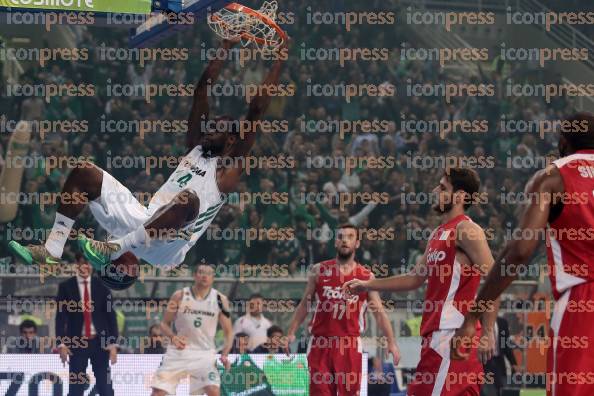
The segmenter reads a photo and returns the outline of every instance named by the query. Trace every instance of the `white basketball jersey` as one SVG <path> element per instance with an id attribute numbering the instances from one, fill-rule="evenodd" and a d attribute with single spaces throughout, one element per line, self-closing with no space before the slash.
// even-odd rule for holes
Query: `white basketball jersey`
<path id="1" fill-rule="evenodd" d="M 190 287 L 182 288 L 183 296 L 177 311 L 174 323 L 176 330 L 176 335 L 187 337 L 187 344 L 186 348 L 203 351 L 215 351 L 215 338 L 220 310 L 218 299 L 218 291 L 212 287 L 207 296 L 203 299 L 196 299 Z"/>
<path id="2" fill-rule="evenodd" d="M 224 203 L 223 195 L 219 191 L 216 179 L 217 163 L 218 157 L 206 158 L 202 155 L 202 146 L 196 146 L 184 158 L 162 187 L 155 193 L 148 206 L 148 211 L 151 216 L 161 207 L 171 202 L 173 198 L 183 190 L 192 190 L 199 198 L 200 202 L 199 215 L 192 223 L 180 230 L 175 238 L 161 242 L 157 242 L 154 250 L 151 254 L 155 261 L 160 263 L 168 261 L 172 264 L 178 264 L 182 262 L 186 254 L 190 249 L 206 231 L 208 227 Z"/>

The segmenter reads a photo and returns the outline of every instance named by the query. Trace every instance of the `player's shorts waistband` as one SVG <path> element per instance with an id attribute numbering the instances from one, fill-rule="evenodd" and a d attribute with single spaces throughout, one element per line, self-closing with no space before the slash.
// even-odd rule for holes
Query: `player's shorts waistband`
<path id="1" fill-rule="evenodd" d="M 310 341 L 312 347 L 323 348 L 355 348 L 359 347 L 361 340 L 359 335 L 354 336 L 352 335 L 338 335 L 326 336 L 312 335 Z"/>
<path id="2" fill-rule="evenodd" d="M 211 349 L 203 349 L 199 347 L 190 346 L 186 346 L 186 348 L 182 349 L 178 349 L 174 346 L 170 345 L 166 350 L 166 352 L 168 352 L 176 354 L 189 354 L 212 355 L 216 355 L 218 351 Z"/>
<path id="3" fill-rule="evenodd" d="M 320 335 L 312 334 L 311 336 L 312 338 L 327 339 L 350 339 L 355 340 L 360 338 L 360 335 Z"/>

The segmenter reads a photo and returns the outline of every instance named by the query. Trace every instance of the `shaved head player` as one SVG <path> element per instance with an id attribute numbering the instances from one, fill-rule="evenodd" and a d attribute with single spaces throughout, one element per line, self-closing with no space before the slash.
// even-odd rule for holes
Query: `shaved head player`
<path id="1" fill-rule="evenodd" d="M 108 242 L 96 241 L 79 236 L 79 245 L 85 256 L 99 271 L 126 252 L 130 252 L 154 265 L 177 265 L 183 261 L 187 252 L 206 230 L 224 202 L 222 193 L 228 193 L 234 190 L 247 163 L 245 159 L 255 142 L 255 133 L 246 133 L 244 139 L 240 138 L 238 121 L 226 116 L 214 118 L 213 122 L 209 122 L 208 86 L 217 79 L 223 64 L 223 60 L 215 59 L 210 62 L 195 89 L 194 100 L 189 120 L 186 155 L 166 182 L 152 198 L 147 208 L 143 206 L 128 189 L 107 172 L 88 162 L 82 163 L 71 171 L 64 185 L 54 225 L 45 244 L 24 246 L 13 240 L 9 245 L 13 253 L 26 263 L 56 263 L 60 257 L 76 218 L 88 205 L 95 218 L 115 239 Z M 250 103 L 246 118 L 251 123 L 261 118 L 270 101 L 268 89 L 261 89 L 261 95 L 254 98 Z M 267 87 L 277 84 L 282 64 L 280 57 L 273 65 L 263 84 Z M 64 200 L 62 196 L 83 196 L 81 200 Z M 233 43 L 224 40 L 223 46 L 228 49 Z"/>
<path id="2" fill-rule="evenodd" d="M 592 307 L 594 296 L 594 116 L 586 113 L 579 113 L 565 120 L 560 135 L 558 145 L 560 158 L 544 169 L 535 173 L 525 187 L 527 199 L 523 206 L 519 222 L 522 238 L 509 240 L 476 298 L 476 308 L 467 313 L 464 323 L 453 339 L 452 354 L 453 359 L 466 359 L 468 354 L 458 350 L 459 346 L 474 342 L 476 322 L 485 315 L 486 311 L 515 278 L 518 266 L 527 265 L 545 230 L 550 279 L 556 303 L 551 321 L 550 345 L 547 361 L 547 394 L 555 396 L 594 396 L 594 356 L 591 351 L 594 340 L 594 311 Z"/>

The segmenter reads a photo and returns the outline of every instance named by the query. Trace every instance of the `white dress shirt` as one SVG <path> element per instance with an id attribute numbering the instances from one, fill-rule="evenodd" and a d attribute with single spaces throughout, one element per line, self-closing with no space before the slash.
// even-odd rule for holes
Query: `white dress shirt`
<path id="1" fill-rule="evenodd" d="M 84 281 L 87 280 L 87 286 L 89 294 L 89 299 L 92 303 L 91 284 L 91 277 L 84 278 L 79 275 L 76 276 L 81 300 L 81 307 L 84 307 Z M 92 310 L 91 312 L 91 336 L 95 335 L 96 331 L 92 322 Z M 84 326 L 84 317 L 83 322 L 82 335 L 84 336 L 85 331 Z M 94 305 L 91 303 L 91 308 Z"/>
<path id="2" fill-rule="evenodd" d="M 272 324 L 269 320 L 262 315 L 258 318 L 247 314 L 237 319 L 234 324 L 233 329 L 234 334 L 242 332 L 248 334 L 249 340 L 248 349 L 252 350 L 261 344 L 267 341 L 267 330 Z"/>

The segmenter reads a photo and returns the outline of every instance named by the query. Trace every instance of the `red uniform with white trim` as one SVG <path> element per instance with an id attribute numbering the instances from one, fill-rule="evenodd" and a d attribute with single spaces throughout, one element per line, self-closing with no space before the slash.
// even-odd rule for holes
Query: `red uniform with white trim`
<path id="1" fill-rule="evenodd" d="M 461 326 L 470 305 L 474 300 L 480 283 L 480 272 L 468 262 L 460 262 L 456 254 L 456 228 L 461 221 L 472 221 L 467 215 L 460 215 L 441 225 L 435 230 L 428 244 L 426 268 L 428 272 L 428 281 L 423 309 L 421 328 L 422 343 L 421 358 L 412 381 L 408 388 L 408 396 L 480 395 L 480 385 L 486 381 L 482 366 L 477 357 L 476 348 L 472 349 L 468 361 L 450 361 L 450 341 L 456 330 Z"/>
<path id="2" fill-rule="evenodd" d="M 568 395 L 577 396 L 594 395 L 594 355 L 591 348 L 594 342 L 594 265 L 594 150 L 583 150 L 553 162 L 560 172 L 564 185 L 563 208 L 560 215 L 548 225 L 547 240 L 547 249 L 550 278 L 556 303 L 551 322 L 551 347 L 548 351 L 548 368 L 547 395 L 560 396 Z"/>
<path id="3" fill-rule="evenodd" d="M 365 328 L 365 314 L 368 296 L 367 292 L 356 294 L 348 298 L 342 291 L 342 285 L 353 279 L 368 280 L 371 275 L 370 271 L 358 264 L 350 274 L 342 275 L 337 260 L 333 259 L 320 263 L 320 270 L 315 290 L 316 302 L 314 313 L 309 329 L 312 335 L 308 349 L 308 363 L 310 374 L 310 394 L 318 396 L 334 396 L 359 395 L 362 372 L 362 351 L 360 335 Z"/>

